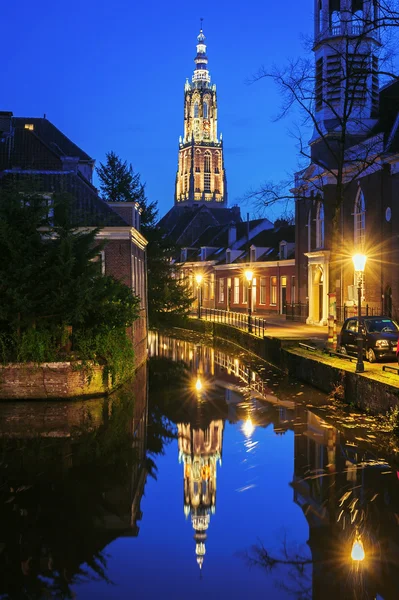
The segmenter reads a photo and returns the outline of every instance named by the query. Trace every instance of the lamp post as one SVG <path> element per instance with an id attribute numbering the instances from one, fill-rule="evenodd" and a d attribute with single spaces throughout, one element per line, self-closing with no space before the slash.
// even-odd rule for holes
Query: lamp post
<path id="1" fill-rule="evenodd" d="M 367 257 L 362 254 L 357 254 L 352 257 L 354 265 L 355 271 L 357 274 L 358 302 L 358 319 L 357 342 L 357 356 L 356 373 L 364 373 L 363 350 L 363 337 L 360 325 L 361 311 L 362 289 L 363 275 L 365 267 Z"/>
<path id="2" fill-rule="evenodd" d="M 248 283 L 248 332 L 252 334 L 252 289 L 253 271 L 251 270 L 246 270 L 245 272 L 245 276 Z"/>
<path id="3" fill-rule="evenodd" d="M 201 319 L 201 300 L 202 290 L 201 285 L 203 278 L 202 274 L 197 274 L 195 278 L 196 279 L 197 287 L 198 308 L 198 319 Z"/>

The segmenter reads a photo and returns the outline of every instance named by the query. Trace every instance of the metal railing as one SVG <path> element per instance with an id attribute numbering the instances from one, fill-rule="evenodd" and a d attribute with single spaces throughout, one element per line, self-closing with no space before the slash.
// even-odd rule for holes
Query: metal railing
<path id="1" fill-rule="evenodd" d="M 286 304 L 286 320 L 300 322 L 304 323 L 309 315 L 309 305 L 305 303 Z M 348 318 L 354 317 L 358 316 L 358 310 L 356 306 L 336 306 L 336 317 L 337 323 L 341 324 Z M 362 316 L 381 316 L 381 309 L 376 308 L 366 304 L 361 307 Z"/>
<path id="2" fill-rule="evenodd" d="M 308 303 L 296 303 L 294 304 L 286 304 L 286 320 L 300 322 L 305 323 L 308 316 Z"/>
<path id="3" fill-rule="evenodd" d="M 213 322 L 226 324 L 244 331 L 250 332 L 258 337 L 264 337 L 267 326 L 266 319 L 252 315 L 249 321 L 248 314 L 229 311 L 211 308 L 201 308 L 201 318 Z"/>

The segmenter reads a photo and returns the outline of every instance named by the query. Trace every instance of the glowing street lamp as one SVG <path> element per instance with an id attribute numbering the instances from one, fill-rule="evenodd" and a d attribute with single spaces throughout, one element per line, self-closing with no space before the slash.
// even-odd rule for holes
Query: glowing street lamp
<path id="1" fill-rule="evenodd" d="M 363 350 L 363 337 L 360 325 L 361 313 L 362 286 L 363 280 L 363 276 L 365 268 L 367 257 L 362 254 L 357 254 L 352 257 L 355 270 L 357 274 L 358 300 L 358 320 L 357 343 L 357 356 L 356 373 L 364 373 Z"/>
<path id="2" fill-rule="evenodd" d="M 198 308 L 198 319 L 201 319 L 201 303 L 202 297 L 201 299 L 202 293 L 202 289 L 201 285 L 203 280 L 203 276 L 200 274 L 196 274 L 195 279 L 197 284 L 197 288 Z"/>
<path id="3" fill-rule="evenodd" d="M 359 563 L 365 559 L 365 552 L 363 544 L 360 536 L 357 532 L 352 546 L 351 557 L 351 559 L 355 562 Z"/>
<path id="4" fill-rule="evenodd" d="M 252 270 L 249 269 L 245 271 L 245 277 L 247 281 L 248 285 L 248 332 L 252 334 L 252 285 L 253 275 L 254 275 Z"/>

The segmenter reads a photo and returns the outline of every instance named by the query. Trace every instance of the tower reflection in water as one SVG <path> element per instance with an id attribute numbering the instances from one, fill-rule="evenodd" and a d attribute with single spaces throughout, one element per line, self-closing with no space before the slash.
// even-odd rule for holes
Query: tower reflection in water
<path id="1" fill-rule="evenodd" d="M 272 390 L 256 371 L 242 360 L 212 347 L 164 336 L 156 332 L 150 332 L 149 341 L 149 356 L 184 362 L 191 375 L 186 384 L 188 389 L 185 400 L 184 421 L 181 415 L 177 417 L 179 461 L 183 466 L 184 492 L 184 515 L 190 516 L 194 533 L 196 558 L 199 568 L 203 567 L 208 532 L 212 516 L 216 510 L 217 470 L 222 464 L 222 456 L 224 424 L 227 419 L 231 423 L 243 421 L 243 441 L 246 448 L 252 447 L 251 437 L 256 426 L 265 427 L 273 422 L 276 433 L 283 433 L 288 427 L 289 415 L 295 406 L 294 402 L 278 398 Z M 279 412 L 272 409 L 275 404 L 279 405 Z"/>
<path id="2" fill-rule="evenodd" d="M 215 348 L 153 334 L 150 338 L 150 355 L 184 362 L 192 374 L 191 418 L 178 421 L 179 443 L 179 459 L 183 465 L 184 489 L 184 511 L 191 519 L 195 534 L 198 566 L 203 566 L 206 539 L 216 505 L 217 470 L 221 465 L 224 424 L 227 418 L 232 423 L 242 420 L 242 431 L 247 443 L 252 443 L 253 428 L 273 423 L 275 434 L 294 433 L 293 480 L 294 501 L 302 510 L 309 527 L 308 552 L 303 556 L 284 556 L 287 569 L 293 567 L 291 592 L 298 598 L 355 600 L 398 599 L 399 557 L 399 471 L 390 457 L 382 458 L 380 452 L 375 452 L 363 434 L 340 431 L 303 405 L 293 402 L 292 388 L 282 378 L 273 389 L 260 377 L 256 367 Z M 200 391 L 195 387 L 199 378 L 201 382 Z M 304 568 L 302 559 L 309 564 L 309 569 Z M 270 572 L 270 564 L 264 563 L 265 568 Z"/>

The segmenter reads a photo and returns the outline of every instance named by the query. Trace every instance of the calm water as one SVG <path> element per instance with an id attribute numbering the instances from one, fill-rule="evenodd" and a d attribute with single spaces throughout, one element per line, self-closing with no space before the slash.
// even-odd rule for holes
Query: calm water
<path id="1" fill-rule="evenodd" d="M 327 402 L 323 395 L 284 377 L 268 366 L 225 348 L 213 348 L 151 334 L 149 371 L 141 369 L 134 383 L 110 399 L 70 403 L 38 402 L 0 405 L 0 598 L 25 599 L 58 598 L 129 599 L 133 598 L 214 599 L 226 598 L 311 599 L 399 599 L 399 467 L 375 450 L 364 432 L 362 438 L 338 430 L 305 405 Z M 355 542 L 355 550 L 366 557 L 361 562 L 350 559 Z"/>

